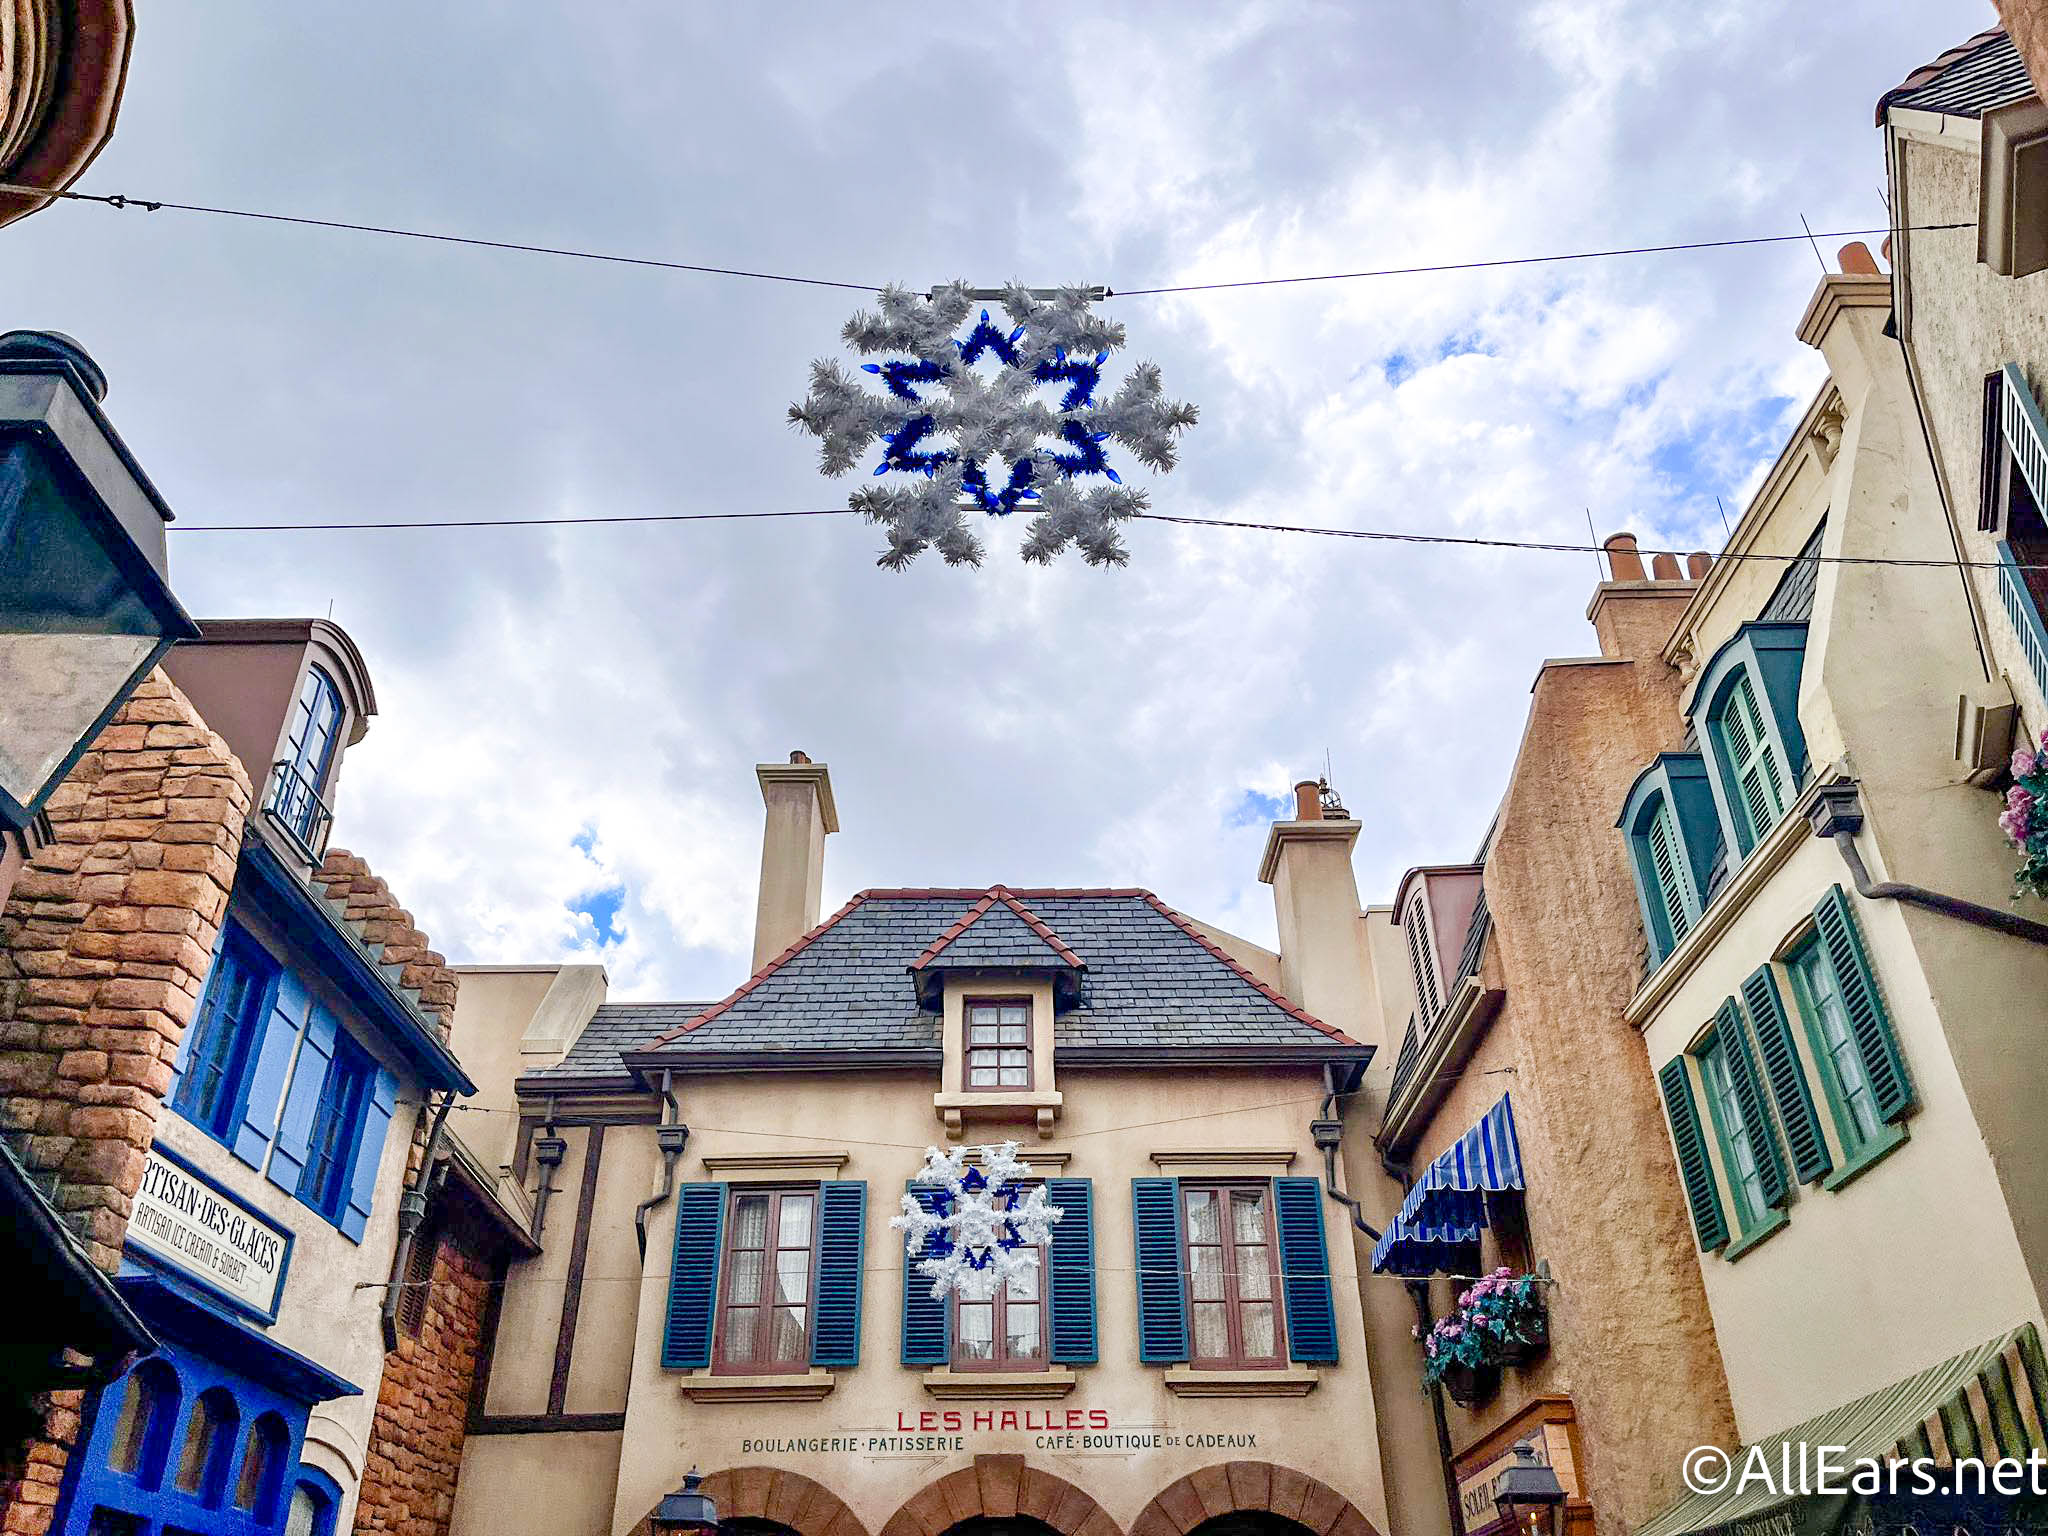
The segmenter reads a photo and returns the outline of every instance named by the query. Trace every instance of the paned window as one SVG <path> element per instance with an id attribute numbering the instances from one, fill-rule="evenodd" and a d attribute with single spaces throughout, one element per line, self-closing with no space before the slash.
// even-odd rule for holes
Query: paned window
<path id="1" fill-rule="evenodd" d="M 1273 1228 L 1271 1191 L 1268 1185 L 1207 1185 L 1183 1183 L 1182 1192 L 1193 1362 L 1213 1366 L 1280 1366 L 1284 1353 L 1278 1293 L 1278 1260 Z"/>
<path id="2" fill-rule="evenodd" d="M 1032 1086 L 1031 1034 L 1031 1005 L 1028 999 L 970 1000 L 965 1007 L 966 1049 L 966 1086 L 970 1089 L 1023 1089 Z"/>
<path id="3" fill-rule="evenodd" d="M 1869 1075 L 1852 1029 L 1842 995 L 1822 946 L 1814 940 L 1793 955 L 1788 964 L 1797 998 L 1832 1101 L 1837 1110 L 1837 1128 L 1849 1157 L 1879 1136 L 1882 1123 Z"/>
<path id="4" fill-rule="evenodd" d="M 179 1492 L 195 1496 L 210 1504 L 218 1502 L 224 1486 L 228 1463 L 232 1456 L 239 1425 L 239 1414 L 232 1396 L 223 1389 L 214 1388 L 200 1394 L 193 1406 L 176 1468 L 175 1485 Z"/>
<path id="5" fill-rule="evenodd" d="M 179 1084 L 175 1107 L 188 1119 L 222 1140 L 232 1137 L 240 1123 L 277 966 L 255 941 L 231 928 L 211 972 L 194 1031 L 193 1044 Z"/>
<path id="6" fill-rule="evenodd" d="M 1755 1138 L 1762 1133 L 1744 1114 L 1741 1095 L 1737 1092 L 1729 1052 L 1730 1042 L 1718 1034 L 1700 1052 L 1698 1060 L 1712 1115 L 1719 1133 L 1727 1173 L 1735 1200 L 1738 1228 L 1746 1231 L 1760 1220 L 1767 1207 Z"/>
<path id="7" fill-rule="evenodd" d="M 719 1324 L 719 1368 L 753 1373 L 804 1369 L 810 1356 L 810 1316 L 816 1235 L 817 1191 L 737 1189 L 732 1196 L 726 1243 L 724 1293 Z"/>
<path id="8" fill-rule="evenodd" d="M 354 1172 L 355 1157 L 367 1109 L 376 1064 L 346 1033 L 336 1035 L 334 1052 L 325 1069 L 308 1154 L 297 1189 L 298 1198 L 334 1220 L 347 1203 Z"/>
<path id="9" fill-rule="evenodd" d="M 341 717 L 338 689 L 326 672 L 316 666 L 308 670 L 292 713 L 291 725 L 286 744 L 286 756 L 298 778 L 316 795 L 321 792 L 332 757 Z"/>
<path id="10" fill-rule="evenodd" d="M 1044 1261 L 1043 1250 L 1031 1249 L 1029 1268 L 984 1302 L 956 1299 L 954 1364 L 960 1368 L 1022 1370 L 1043 1367 L 1048 1359 L 1043 1279 Z"/>
<path id="11" fill-rule="evenodd" d="M 237 1477 L 233 1503 L 239 1509 L 267 1523 L 273 1509 L 276 1486 L 281 1477 L 289 1445 L 289 1435 L 281 1419 L 274 1413 L 266 1413 L 257 1418 L 250 1430 Z"/>
<path id="12" fill-rule="evenodd" d="M 161 1471 L 163 1447 L 179 1400 L 175 1376 L 159 1362 L 146 1362 L 130 1374 L 124 1389 L 107 1460 L 111 1471 L 152 1485 Z"/>
<path id="13" fill-rule="evenodd" d="M 334 1511 L 333 1502 L 324 1492 L 307 1482 L 301 1481 L 295 1485 L 284 1523 L 283 1536 L 332 1536 Z"/>

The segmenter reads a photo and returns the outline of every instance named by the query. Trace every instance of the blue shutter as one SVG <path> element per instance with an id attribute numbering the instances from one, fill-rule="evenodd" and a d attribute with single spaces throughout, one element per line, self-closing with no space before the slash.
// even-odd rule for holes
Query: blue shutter
<path id="1" fill-rule="evenodd" d="M 1063 1211 L 1062 1220 L 1053 1227 L 1048 1251 L 1051 1360 L 1063 1364 L 1094 1364 L 1098 1358 L 1095 1286 L 1095 1249 L 1092 1204 L 1092 1180 L 1081 1178 L 1047 1179 L 1047 1199 Z"/>
<path id="2" fill-rule="evenodd" d="M 382 1150 L 395 1108 L 397 1082 L 394 1074 L 380 1065 L 372 1067 L 374 1074 L 353 1152 L 347 1203 L 337 1222 L 344 1235 L 360 1243 L 373 1207 Z"/>
<path id="3" fill-rule="evenodd" d="M 1723 1247 L 1730 1236 L 1704 1142 L 1683 1056 L 1668 1062 L 1658 1073 L 1680 1171 L 1700 1249 L 1707 1252 Z"/>
<path id="4" fill-rule="evenodd" d="M 1323 1215 L 1321 1181 L 1313 1177 L 1284 1177 L 1273 1180 L 1284 1297 L 1291 1359 L 1306 1363 L 1336 1363 L 1338 1358 L 1335 1314 Z"/>
<path id="5" fill-rule="evenodd" d="M 236 1157 L 253 1168 L 262 1169 L 265 1153 L 275 1129 L 292 1055 L 304 1017 L 303 1007 L 286 1004 L 282 983 L 289 973 L 279 973 L 278 982 L 262 1000 L 272 1003 L 266 1012 L 260 1001 L 253 1011 L 263 1033 L 252 1058 L 232 1150 Z M 223 1019 L 220 1026 L 237 1029 L 251 1027 L 248 1020 Z"/>
<path id="6" fill-rule="evenodd" d="M 1903 1117 L 1914 1105 L 1913 1090 L 1874 975 L 1870 967 L 1850 905 L 1841 887 L 1834 885 L 1813 910 L 1817 928 L 1881 1119 L 1890 1123 Z"/>
<path id="7" fill-rule="evenodd" d="M 285 1094 L 285 1115 L 276 1128 L 276 1145 L 270 1149 L 270 1183 L 291 1195 L 299 1193 L 299 1171 L 305 1167 L 305 1154 L 313 1142 L 313 1118 L 319 1114 L 319 1087 L 328 1080 L 328 1063 L 334 1059 L 334 1014 L 316 1005 L 292 972 L 286 971 L 276 979 L 276 1006 L 270 1010 L 270 1032 L 264 1035 L 264 1057 L 270 1056 L 270 1041 L 279 1029 L 279 1021 L 297 1017 L 306 1024 L 297 1064 L 291 1067 L 291 1085 Z M 259 1060 L 255 1072 L 259 1082 L 265 1072 Z M 250 1089 L 250 1101 L 253 1105 L 257 1093 Z M 272 1115 L 277 1099 L 271 1094 Z"/>
<path id="8" fill-rule="evenodd" d="M 335 1049 L 337 1020 L 326 1008 L 314 1005 L 295 976 L 286 970 L 279 979 L 273 1020 L 290 1011 L 309 1016 L 286 1098 L 267 1174 L 272 1183 L 295 1195 L 307 1157 L 327 1071 Z"/>
<path id="9" fill-rule="evenodd" d="M 1132 1180 L 1137 1290 L 1141 1361 L 1151 1363 L 1186 1361 L 1191 1353 L 1179 1180 L 1172 1178 L 1136 1178 Z"/>
<path id="10" fill-rule="evenodd" d="M 852 1367 L 859 1363 L 867 1186 L 865 1181 L 826 1181 L 820 1187 L 818 1267 L 811 1364 L 824 1367 Z"/>
<path id="11" fill-rule="evenodd" d="M 728 1187 L 723 1183 L 690 1183 L 678 1190 L 675 1246 L 670 1281 L 670 1296 L 663 1339 L 662 1364 L 667 1369 L 696 1369 L 710 1364 L 722 1234 Z"/>
<path id="12" fill-rule="evenodd" d="M 917 1261 L 908 1254 L 907 1245 L 898 1244 L 903 1258 L 902 1363 L 908 1366 L 942 1366 L 950 1361 L 950 1306 L 944 1297 L 932 1297 L 930 1282 L 917 1272 Z M 947 1196 L 944 1190 L 914 1184 L 908 1187 L 910 1195 L 926 1212 L 938 1212 Z"/>

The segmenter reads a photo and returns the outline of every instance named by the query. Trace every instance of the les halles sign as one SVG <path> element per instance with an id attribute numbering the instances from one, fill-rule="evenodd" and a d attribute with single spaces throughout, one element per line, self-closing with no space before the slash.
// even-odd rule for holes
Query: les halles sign
<path id="1" fill-rule="evenodd" d="M 128 1229 L 127 1245 L 176 1269 L 235 1306 L 268 1321 L 275 1321 L 293 1239 L 292 1233 L 233 1196 L 165 1148 L 151 1147 Z"/>
<path id="2" fill-rule="evenodd" d="M 1027 1435 L 1034 1450 L 1047 1451 L 1127 1453 L 1168 1449 L 1255 1449 L 1257 1433 L 1192 1432 L 1156 1424 L 1115 1425 L 1106 1409 L 1069 1408 L 993 1408 L 899 1411 L 891 1425 L 850 1428 L 824 1434 L 742 1439 L 740 1448 L 743 1455 L 812 1454 L 878 1456 L 965 1451 L 971 1437 Z"/>

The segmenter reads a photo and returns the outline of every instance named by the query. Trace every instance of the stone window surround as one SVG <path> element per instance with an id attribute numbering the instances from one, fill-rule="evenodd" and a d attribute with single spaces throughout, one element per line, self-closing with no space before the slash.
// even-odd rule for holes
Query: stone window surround
<path id="1" fill-rule="evenodd" d="M 1014 973 L 957 972 L 949 972 L 944 980 L 941 1023 L 942 1073 L 940 1090 L 933 1096 L 934 1109 L 950 1140 L 963 1140 L 968 1124 L 1018 1122 L 1033 1124 L 1040 1139 L 1050 1139 L 1064 1103 L 1056 1085 L 1053 984 L 1049 975 L 1019 977 Z M 1031 1004 L 1031 1048 L 1034 1087 L 1023 1090 L 969 1090 L 965 1084 L 965 1004 L 970 1000 L 1028 997 Z"/>

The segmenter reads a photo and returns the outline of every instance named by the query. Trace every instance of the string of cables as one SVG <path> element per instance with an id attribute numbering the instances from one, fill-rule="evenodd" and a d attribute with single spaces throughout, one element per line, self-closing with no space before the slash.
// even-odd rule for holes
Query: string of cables
<path id="1" fill-rule="evenodd" d="M 166 211 L 711 276 L 878 293 L 885 284 L 842 280 L 403 227 L 122 194 L 101 194 L 0 183 L 0 193 L 94 204 L 118 210 Z M 1875 236 L 1974 229 L 1974 222 L 1954 222 L 1719 238 L 1306 274 L 1233 279 L 1102 290 L 1104 298 L 1153 296 L 1469 271 Z"/>

